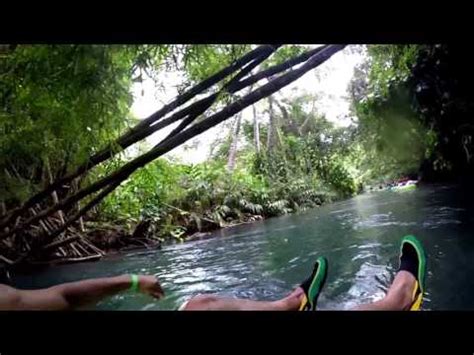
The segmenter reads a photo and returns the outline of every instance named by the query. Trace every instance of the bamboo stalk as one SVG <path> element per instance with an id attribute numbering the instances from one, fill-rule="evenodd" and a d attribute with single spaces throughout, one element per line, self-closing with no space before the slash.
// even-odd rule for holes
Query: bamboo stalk
<path id="1" fill-rule="evenodd" d="M 28 242 L 25 237 L 23 237 L 23 241 L 27 251 L 28 253 L 31 249 L 31 248 Z"/>
<path id="2" fill-rule="evenodd" d="M 45 231 L 46 234 L 50 234 L 57 228 L 52 224 L 52 220 L 56 220 L 59 222 L 60 222 L 57 218 L 53 217 L 49 218 L 48 218 L 38 221 L 41 223 L 39 224 L 44 224 L 47 228 Z M 65 233 L 62 233 L 58 235 L 57 239 L 59 239 L 63 236 L 65 236 Z M 40 207 L 37 203 L 36 208 L 37 210 L 41 211 Z"/>
<path id="3" fill-rule="evenodd" d="M 46 171 L 49 184 L 52 184 L 54 181 L 51 170 L 50 166 L 49 161 L 50 160 L 46 159 Z M 53 190 L 51 193 L 52 200 L 54 205 L 57 205 L 59 202 L 58 196 L 56 190 Z M 59 219 L 63 225 L 64 223 L 64 216 L 62 210 L 58 210 L 56 214 L 59 218 Z"/>
<path id="4" fill-rule="evenodd" d="M 91 260 L 96 260 L 102 258 L 102 255 L 99 255 L 95 254 L 97 255 L 92 255 L 83 257 L 75 258 L 69 258 L 61 260 L 63 262 L 77 262 Z"/>
<path id="5" fill-rule="evenodd" d="M 70 226 L 68 227 L 67 228 L 67 229 L 70 233 L 74 234 L 78 234 L 78 233 L 75 229 L 74 227 Z"/>
<path id="6" fill-rule="evenodd" d="M 15 165 L 9 164 L 11 169 L 12 169 L 15 176 L 19 181 L 21 178 L 21 177 L 17 170 L 14 166 Z"/>
<path id="7" fill-rule="evenodd" d="M 7 258 L 2 255 L 0 255 L 0 260 L 1 260 L 10 265 L 12 265 L 14 262 L 11 260 Z"/>
<path id="8" fill-rule="evenodd" d="M 82 233 L 85 233 L 85 228 L 83 220 L 83 219 L 82 215 L 79 219 L 79 228 Z M 80 203 L 78 203 L 78 210 L 80 210 Z"/>
<path id="9" fill-rule="evenodd" d="M 54 224 L 53 224 L 49 221 L 48 220 L 44 220 L 45 225 L 51 230 L 49 231 L 53 231 L 55 228 Z"/>
<path id="10" fill-rule="evenodd" d="M 45 232 L 46 233 L 50 233 L 50 232 L 46 225 L 44 221 L 40 221 L 40 224 L 43 229 Z"/>
<path id="11" fill-rule="evenodd" d="M 41 248 L 45 251 L 47 250 L 49 250 L 62 246 L 71 243 L 81 238 L 78 236 L 77 235 L 72 237 L 67 238 L 57 241 L 50 243 Z"/>
<path id="12" fill-rule="evenodd" d="M 106 253 L 102 250 L 94 245 L 94 244 L 90 242 L 85 238 L 83 238 L 82 241 L 84 243 L 90 247 L 91 249 L 100 254 L 105 255 Z"/>
<path id="13" fill-rule="evenodd" d="M 74 191 L 73 190 L 74 193 L 78 191 L 79 189 L 79 179 L 76 179 L 72 181 L 72 184 Z M 79 228 L 80 232 L 84 233 L 85 231 L 85 230 L 83 218 L 82 215 L 79 219 Z M 80 202 L 79 200 L 76 204 L 76 207 L 77 211 L 80 211 L 81 207 Z"/>
<path id="14" fill-rule="evenodd" d="M 48 177 L 49 183 L 50 184 L 52 184 L 54 181 L 51 170 L 49 162 L 49 160 L 46 160 L 46 169 Z M 56 189 L 51 192 L 51 195 L 54 205 L 56 205 L 60 202 L 59 201 Z M 57 216 L 58 216 L 60 221 L 62 225 L 65 223 L 63 211 L 62 210 L 58 210 L 57 212 Z"/>
<path id="15" fill-rule="evenodd" d="M 21 222 L 21 218 L 20 216 L 18 217 L 17 218 L 13 227 L 14 229 L 18 227 L 20 220 Z"/>
<path id="16" fill-rule="evenodd" d="M 75 252 L 74 253 L 80 257 L 82 257 L 81 253 L 78 251 L 74 244 L 75 243 L 71 243 L 70 245 L 71 249 Z"/>
<path id="17" fill-rule="evenodd" d="M 46 225 L 45 220 L 39 220 L 39 223 L 42 228 L 43 229 L 45 233 L 50 233 L 50 231 Z M 34 208 L 30 208 L 29 211 L 30 211 L 32 215 L 36 215 L 36 212 Z"/>
<path id="18" fill-rule="evenodd" d="M 61 222 L 61 224 L 63 224 L 65 223 L 64 219 L 64 215 L 62 210 L 58 210 L 57 214 Z M 55 190 L 52 194 L 52 199 L 53 197 L 54 204 L 58 204 L 59 202 L 59 200 L 56 192 Z"/>
<path id="19" fill-rule="evenodd" d="M 77 248 L 82 250 L 86 255 L 90 255 L 91 253 L 80 244 L 82 243 L 77 242 L 76 244 Z"/>
<path id="20" fill-rule="evenodd" d="M 50 217 L 48 218 L 50 221 L 54 221 L 57 225 L 61 225 L 61 220 L 56 217 Z"/>
<path id="21" fill-rule="evenodd" d="M 7 248 L 11 248 L 11 243 L 10 243 L 6 240 L 2 240 L 3 246 L 4 244 Z"/>

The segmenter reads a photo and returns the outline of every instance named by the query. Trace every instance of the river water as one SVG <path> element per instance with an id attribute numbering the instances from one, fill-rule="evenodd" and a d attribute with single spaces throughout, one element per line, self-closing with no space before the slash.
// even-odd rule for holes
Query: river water
<path id="1" fill-rule="evenodd" d="M 216 231 L 213 238 L 165 247 L 161 250 L 143 251 L 110 257 L 98 262 L 75 264 L 52 267 L 34 274 L 13 276 L 14 284 L 23 288 L 45 287 L 63 282 L 128 273 L 157 274 L 167 295 L 164 300 L 158 301 L 146 296 L 127 292 L 108 299 L 91 308 L 107 310 L 172 310 L 193 295 L 201 293 L 215 293 L 226 296 L 265 300 L 272 300 L 285 296 L 308 275 L 316 258 L 322 254 L 329 259 L 329 271 L 326 286 L 318 302 L 320 309 L 348 309 L 359 303 L 381 299 L 393 279 L 398 263 L 399 241 L 405 234 L 415 234 L 424 244 L 428 259 L 427 270 L 426 295 L 423 310 L 455 310 L 474 309 L 474 204 L 470 194 L 460 187 L 445 185 L 432 185 L 405 192 L 372 192 L 304 212 Z"/>

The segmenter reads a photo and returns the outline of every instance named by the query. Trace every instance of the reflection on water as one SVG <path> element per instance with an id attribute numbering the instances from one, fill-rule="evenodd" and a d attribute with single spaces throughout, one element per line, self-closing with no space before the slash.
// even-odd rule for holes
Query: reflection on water
<path id="1" fill-rule="evenodd" d="M 348 309 L 357 304 L 381 299 L 393 279 L 397 267 L 399 242 L 404 234 L 416 234 L 424 244 L 428 257 L 427 290 L 424 309 L 474 309 L 474 286 L 471 275 L 474 270 L 473 208 L 471 200 L 462 189 L 449 186 L 431 186 L 403 192 L 380 192 L 363 195 L 296 215 L 290 215 L 218 231 L 215 238 L 166 247 L 160 251 L 148 251 L 113 257 L 94 263 L 59 266 L 33 275 L 16 275 L 15 280 L 18 285 L 27 288 L 42 287 L 62 282 L 123 273 L 144 273 L 158 275 L 168 296 L 160 303 L 143 295 L 126 293 L 115 296 L 97 305 L 96 309 L 140 309 L 145 310 L 174 309 L 191 296 L 201 293 L 216 293 L 227 296 L 267 300 L 273 300 L 289 293 L 293 287 L 307 277 L 317 256 L 324 255 L 329 259 L 329 273 L 326 287 L 319 301 L 320 309 Z"/>

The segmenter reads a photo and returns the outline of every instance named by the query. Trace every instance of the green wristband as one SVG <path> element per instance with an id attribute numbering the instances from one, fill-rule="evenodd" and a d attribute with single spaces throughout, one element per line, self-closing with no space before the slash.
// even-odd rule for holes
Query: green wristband
<path id="1" fill-rule="evenodd" d="M 138 288 L 139 283 L 139 279 L 137 275 L 136 274 L 132 274 L 131 277 L 131 283 L 130 290 L 136 292 L 139 290 L 139 286 Z"/>

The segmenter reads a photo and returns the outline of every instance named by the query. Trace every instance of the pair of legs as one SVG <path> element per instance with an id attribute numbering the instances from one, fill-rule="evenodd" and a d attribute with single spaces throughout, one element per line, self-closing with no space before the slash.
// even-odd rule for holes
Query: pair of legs
<path id="1" fill-rule="evenodd" d="M 257 310 L 280 311 L 315 310 L 318 296 L 325 283 L 327 271 L 327 261 L 323 258 L 318 258 L 311 276 L 285 298 L 274 301 L 259 301 L 219 297 L 214 295 L 200 295 L 193 298 L 181 306 L 179 310 Z M 407 236 L 402 239 L 400 251 L 400 265 L 394 280 L 385 297 L 381 300 L 371 303 L 359 305 L 353 310 L 416 310 L 420 308 L 424 289 L 424 279 L 426 259 L 425 254 L 420 242 L 413 236 Z"/>
<path id="2" fill-rule="evenodd" d="M 242 299 L 224 298 L 212 295 L 200 295 L 193 298 L 184 305 L 181 309 L 186 310 L 257 310 L 280 311 L 298 311 L 305 293 L 301 287 L 297 287 L 293 292 L 286 297 L 282 299 L 274 301 L 258 301 Z M 399 271 L 394 280 L 385 297 L 381 300 L 371 303 L 359 305 L 353 310 L 408 310 L 412 302 L 413 289 L 416 281 L 415 277 L 410 273 L 406 271 Z"/>

